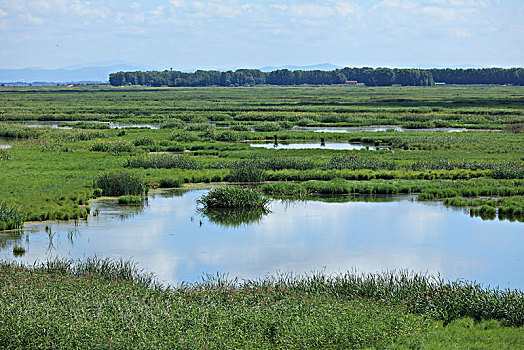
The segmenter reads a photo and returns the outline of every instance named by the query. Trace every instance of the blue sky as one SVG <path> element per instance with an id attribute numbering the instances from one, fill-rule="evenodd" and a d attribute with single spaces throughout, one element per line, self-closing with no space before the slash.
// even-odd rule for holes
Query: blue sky
<path id="1" fill-rule="evenodd" d="M 327 62 L 342 66 L 364 66 L 409 67 L 429 65 L 451 66 L 464 64 L 507 67 L 524 65 L 524 0 L 355 0 L 351 1 L 337 0 L 314 1 L 310 0 L 281 1 L 239 0 L 141 0 L 133 1 L 111 0 L 0 0 L 0 68 L 23 68 L 27 67 L 58 68 L 103 63 L 125 62 L 155 67 L 180 69 L 199 68 L 203 69 L 317 64 Z"/>

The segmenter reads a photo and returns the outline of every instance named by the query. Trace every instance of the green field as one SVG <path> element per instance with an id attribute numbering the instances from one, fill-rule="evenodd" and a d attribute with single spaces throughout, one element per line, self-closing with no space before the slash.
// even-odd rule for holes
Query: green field
<path id="1" fill-rule="evenodd" d="M 115 88 L 107 86 L 0 88 L 0 137 L 8 137 L 13 147 L 0 149 L 0 229 L 14 227 L 15 220 L 32 221 L 79 219 L 89 216 L 89 200 L 101 195 L 144 196 L 148 188 L 185 186 L 189 184 L 226 182 L 256 184 L 264 195 L 299 198 L 326 195 L 419 193 L 418 200 L 442 200 L 447 205 L 468 208 L 470 214 L 489 219 L 524 221 L 524 87 L 510 86 L 370 87 L 326 86 L 227 88 Z M 447 348 L 458 342 L 470 344 L 470 348 L 524 348 L 522 325 L 522 291 L 517 291 L 505 312 L 518 316 L 510 323 L 507 317 L 457 312 L 448 317 L 433 310 L 408 310 L 406 300 L 365 296 L 346 298 L 331 292 L 308 293 L 294 287 L 284 291 L 272 285 L 243 288 L 219 288 L 213 284 L 168 292 L 147 288 L 132 279 L 106 279 L 100 271 L 76 273 L 50 269 L 34 272 L 3 264 L 0 308 L 5 311 L 0 318 L 0 348 L 49 348 L 54 342 L 64 347 L 129 347 L 143 342 L 165 348 L 174 342 L 181 347 L 305 348 L 318 347 L 359 348 Z M 279 150 L 250 147 L 249 142 L 276 141 L 361 143 L 379 148 L 356 150 L 301 149 Z M 334 132 L 292 131 L 294 127 L 349 127 L 374 125 L 397 126 L 407 129 L 468 128 L 465 132 L 426 131 Z M 110 129 L 109 125 L 94 122 L 156 123 L 161 129 L 136 128 Z M 70 121 L 69 129 L 25 126 L 27 121 Z M 473 299 L 459 299 L 466 310 L 473 304 Z M 70 335 L 84 332 L 85 340 Z M 57 318 L 46 311 L 59 310 Z M 67 309 L 72 312 L 65 325 Z M 91 314 L 99 323 L 85 318 Z M 76 308 L 85 301 L 85 310 Z M 109 301 L 105 294 L 117 295 Z"/>

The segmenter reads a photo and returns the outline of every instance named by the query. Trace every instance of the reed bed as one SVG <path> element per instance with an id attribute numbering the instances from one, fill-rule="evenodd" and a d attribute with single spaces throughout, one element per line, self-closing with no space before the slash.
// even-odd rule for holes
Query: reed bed
<path id="1" fill-rule="evenodd" d="M 226 187 L 221 187 L 213 189 L 209 192 L 197 200 L 197 204 L 201 205 L 204 210 L 220 208 L 237 208 L 241 209 L 252 208 L 266 208 L 270 201 L 270 200 L 262 195 L 259 191 L 249 188 L 228 186 Z"/>
<path id="2" fill-rule="evenodd" d="M 147 194 L 148 190 L 148 185 L 142 176 L 132 173 L 121 171 L 109 172 L 97 175 L 93 182 L 93 188 L 101 190 L 101 194 L 107 196 L 112 196 L 135 195 L 141 196 Z"/>
<path id="3" fill-rule="evenodd" d="M 334 276 L 317 273 L 302 275 L 281 274 L 253 280 L 231 279 L 221 274 L 204 276 L 201 282 L 166 287 L 157 283 L 154 275 L 141 270 L 131 261 L 90 258 L 82 261 L 54 259 L 28 266 L 14 262 L 0 261 L 0 330 L 0 346 L 7 349 L 62 348 L 215 348 L 254 348 L 261 349 L 284 348 L 422 348 L 427 340 L 435 340 L 434 332 L 443 333 L 454 331 L 459 324 L 468 323 L 470 328 L 484 327 L 488 329 L 496 328 L 499 334 L 512 334 L 505 344 L 522 345 L 522 328 L 502 328 L 500 324 L 516 327 L 523 325 L 523 291 L 491 289 L 466 281 L 448 282 L 437 276 L 402 271 L 364 274 L 353 271 Z M 443 328 L 431 318 L 443 320 L 450 328 Z M 475 335 L 479 337 L 486 335 L 478 328 Z M 437 340 L 445 340 L 447 336 L 441 335 Z"/>
<path id="4" fill-rule="evenodd" d="M 23 216 L 18 209 L 10 205 L 4 201 L 0 201 L 0 231 L 5 230 L 9 230 L 22 228 L 24 221 Z"/>
<path id="5" fill-rule="evenodd" d="M 141 205 L 143 202 L 143 198 L 139 196 L 129 195 L 126 195 L 118 197 L 118 204 L 131 205 Z"/>

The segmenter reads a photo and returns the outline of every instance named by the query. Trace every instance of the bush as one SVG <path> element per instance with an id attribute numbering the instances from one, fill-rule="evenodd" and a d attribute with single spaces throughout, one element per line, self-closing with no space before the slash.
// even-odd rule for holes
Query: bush
<path id="1" fill-rule="evenodd" d="M 130 173 L 119 171 L 121 172 L 112 172 L 100 174 L 97 176 L 93 182 L 93 186 L 96 190 L 98 188 L 102 190 L 102 194 L 108 196 L 137 195 L 145 195 L 148 191 L 148 186 L 142 176 Z"/>

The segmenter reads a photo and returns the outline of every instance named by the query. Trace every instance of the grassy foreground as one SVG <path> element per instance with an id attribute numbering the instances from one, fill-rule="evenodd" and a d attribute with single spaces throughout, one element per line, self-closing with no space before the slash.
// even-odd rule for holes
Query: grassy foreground
<path id="1" fill-rule="evenodd" d="M 231 281 L 219 276 L 209 278 L 201 283 L 173 288 L 163 288 L 155 284 L 153 277 L 138 271 L 131 262 L 91 259 L 83 262 L 59 260 L 49 261 L 39 266 L 25 267 L 12 263 L 0 262 L 0 348 L 10 349 L 105 348 L 253 348 L 402 348 L 458 348 L 467 348 L 516 349 L 524 347 L 524 328 L 502 327 L 500 321 L 494 320 L 476 323 L 470 318 L 453 321 L 446 327 L 426 313 L 420 314 L 409 312 L 408 307 L 392 301 L 395 298 L 360 297 L 349 292 L 357 286 L 364 290 L 369 289 L 372 279 L 377 285 L 375 290 L 390 291 L 419 283 L 416 276 L 402 283 L 403 274 L 395 276 L 393 284 L 388 287 L 384 282 L 395 275 L 353 276 L 354 286 L 349 285 L 350 275 L 345 277 L 346 285 L 338 279 L 339 293 L 335 292 L 336 279 L 319 276 L 299 277 L 283 276 L 254 281 Z M 513 306 L 522 308 L 522 293 L 513 293 L 511 302 Z"/>

